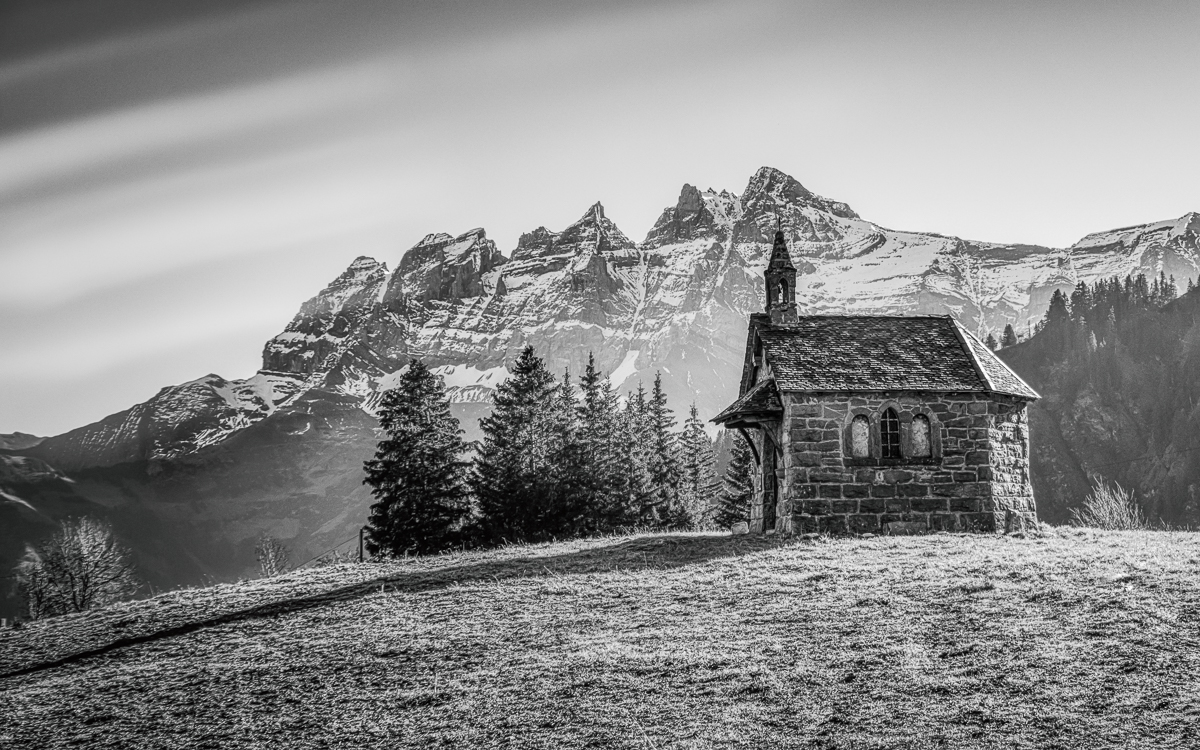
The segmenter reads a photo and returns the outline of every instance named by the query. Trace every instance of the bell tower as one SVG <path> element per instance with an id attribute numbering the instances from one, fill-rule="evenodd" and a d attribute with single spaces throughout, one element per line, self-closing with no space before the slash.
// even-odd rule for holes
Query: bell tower
<path id="1" fill-rule="evenodd" d="M 796 270 L 791 261 L 784 234 L 781 229 L 775 233 L 774 242 L 770 260 L 765 272 L 766 292 L 766 312 L 770 315 L 771 323 L 776 325 L 796 322 L 798 315 L 796 300 Z"/>

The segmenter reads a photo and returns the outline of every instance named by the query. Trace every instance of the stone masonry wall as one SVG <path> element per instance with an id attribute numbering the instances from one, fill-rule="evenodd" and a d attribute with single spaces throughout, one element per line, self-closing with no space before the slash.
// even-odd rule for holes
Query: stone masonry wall
<path id="1" fill-rule="evenodd" d="M 783 394 L 784 415 L 775 432 L 780 449 L 775 475 L 779 484 L 779 500 L 774 528 L 778 533 L 910 533 L 929 530 L 999 531 L 1021 527 L 1037 518 L 1029 479 L 1027 411 L 1025 401 L 992 394 L 936 394 L 899 392 L 856 396 L 843 394 L 817 395 Z M 903 459 L 885 459 L 879 456 L 879 416 L 889 406 L 900 416 Z M 850 457 L 850 421 L 858 414 L 867 415 L 871 426 L 871 455 L 866 458 Z M 926 458 L 912 458 L 911 424 L 918 413 L 930 421 L 932 455 Z M 762 531 L 764 526 L 760 494 L 757 511 L 752 509 L 752 531 Z M 765 439 L 758 444 L 770 451 Z"/>
<path id="2" fill-rule="evenodd" d="M 997 414 L 989 426 L 990 452 L 991 509 L 995 517 L 994 522 L 997 530 L 1013 531 L 1022 530 L 1036 521 L 1036 510 L 1030 476 L 1028 409 L 1020 408 Z"/>

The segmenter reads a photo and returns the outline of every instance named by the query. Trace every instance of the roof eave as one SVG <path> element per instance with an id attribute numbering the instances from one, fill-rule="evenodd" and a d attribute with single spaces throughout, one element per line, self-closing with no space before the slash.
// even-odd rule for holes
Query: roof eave
<path id="1" fill-rule="evenodd" d="M 964 338 L 969 336 L 980 344 L 982 348 L 987 346 L 963 327 L 957 319 L 951 318 L 955 333 L 959 340 L 973 367 L 990 392 L 1020 397 L 1031 401 L 1040 400 L 1040 394 L 1033 388 L 999 357 L 993 355 L 993 359 L 1001 366 L 1027 390 L 1028 394 L 1015 394 L 998 388 L 979 361 L 974 349 Z"/>
<path id="2" fill-rule="evenodd" d="M 727 423 L 733 420 L 743 420 L 758 417 L 768 419 L 773 419 L 777 418 L 783 414 L 783 409 L 748 411 L 738 411 L 718 414 L 709 421 L 718 424 L 722 424 Z"/>

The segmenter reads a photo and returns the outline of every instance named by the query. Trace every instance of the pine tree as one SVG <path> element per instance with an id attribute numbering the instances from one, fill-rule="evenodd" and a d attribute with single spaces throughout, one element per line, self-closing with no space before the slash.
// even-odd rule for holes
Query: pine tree
<path id="1" fill-rule="evenodd" d="M 549 488 L 550 527 L 562 536 L 577 536 L 596 531 L 592 498 L 592 484 L 585 446 L 581 439 L 582 428 L 577 412 L 577 398 L 568 370 L 564 374 L 556 393 L 553 405 L 551 437 L 548 459 L 551 469 Z"/>
<path id="2" fill-rule="evenodd" d="M 549 539 L 562 532 L 561 526 L 565 509 L 556 506 L 555 477 L 553 469 L 555 425 L 560 423 L 556 399 L 558 387 L 553 377 L 530 347 L 526 347 L 513 366 L 512 375 L 496 388 L 491 415 L 479 421 L 483 436 L 469 480 L 477 501 L 479 514 L 476 531 L 482 541 L 533 541 Z"/>
<path id="3" fill-rule="evenodd" d="M 651 505 L 659 525 L 676 526 L 686 523 L 686 516 L 679 504 L 679 490 L 680 472 L 677 435 L 673 431 L 674 419 L 661 383 L 661 373 L 657 373 L 646 411 L 650 441 L 649 470 L 651 482 Z"/>
<path id="4" fill-rule="evenodd" d="M 1052 295 L 1045 317 L 1046 322 L 1048 326 L 1054 325 L 1070 319 L 1070 314 L 1067 296 L 1060 290 L 1056 289 Z M 1143 281 L 1145 277 L 1141 277 Z"/>
<path id="5" fill-rule="evenodd" d="M 1005 327 L 1002 337 L 1001 344 L 1002 347 L 1007 347 L 1015 345 L 1019 342 L 1013 326 L 1009 323 Z"/>
<path id="6" fill-rule="evenodd" d="M 585 463 L 585 473 L 589 480 L 589 523 L 591 531 L 606 531 L 621 524 L 625 513 L 623 498 L 619 443 L 620 432 L 618 400 L 609 383 L 595 367 L 594 358 L 590 352 L 588 362 L 580 382 L 582 400 L 577 409 L 580 432 L 580 441 Z"/>
<path id="7" fill-rule="evenodd" d="M 366 544 L 372 554 L 430 553 L 454 545 L 458 527 L 469 511 L 464 480 L 465 464 L 460 458 L 465 449 L 458 420 L 451 415 L 442 379 L 429 371 L 420 360 L 414 360 L 400 378 L 397 386 L 383 393 L 378 412 L 383 439 L 378 443 L 374 459 L 364 462 L 366 477 L 363 483 L 370 485 L 376 501 L 371 507 Z"/>
<path id="8" fill-rule="evenodd" d="M 998 349 L 998 344 L 993 334 L 989 332 L 985 341 L 985 343 L 990 350 L 994 351 Z"/>
<path id="9" fill-rule="evenodd" d="M 738 437 L 732 445 L 732 456 L 723 478 L 722 489 L 713 519 L 714 524 L 721 528 L 729 528 L 737 522 L 749 522 L 749 510 L 754 491 L 754 480 L 755 466 L 752 449 L 746 439 Z"/>
<path id="10" fill-rule="evenodd" d="M 644 387 L 640 382 L 637 390 L 629 396 L 618 418 L 619 450 L 618 448 L 620 506 L 618 515 L 613 522 L 614 526 L 656 525 L 659 521 L 653 502 L 653 485 L 650 473 L 652 449 L 652 437 L 648 422 L 648 405 Z"/>
<path id="11" fill-rule="evenodd" d="M 1078 282 L 1069 299 L 1070 315 L 1074 320 L 1081 320 L 1090 311 L 1093 302 L 1091 290 L 1084 281 Z"/>
<path id="12" fill-rule="evenodd" d="M 682 449 L 680 505 L 685 517 L 684 525 L 699 525 L 710 522 L 719 488 L 719 483 L 716 473 L 716 458 L 712 443 L 699 416 L 697 407 L 693 402 L 680 439 Z"/>

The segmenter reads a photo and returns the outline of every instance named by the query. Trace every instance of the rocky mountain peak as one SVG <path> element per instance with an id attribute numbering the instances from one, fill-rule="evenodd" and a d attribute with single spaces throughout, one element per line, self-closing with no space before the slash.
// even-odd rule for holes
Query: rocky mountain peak
<path id="1" fill-rule="evenodd" d="M 301 310 L 302 315 L 306 308 L 328 310 L 338 309 L 345 304 L 348 299 L 361 292 L 362 289 L 373 284 L 382 283 L 387 276 L 388 270 L 386 265 L 366 256 L 359 256 L 335 279 L 315 297 L 309 300 Z"/>
<path id="2" fill-rule="evenodd" d="M 559 235 L 543 226 L 539 227 L 520 236 L 516 247 L 511 254 L 511 260 L 517 262 L 552 255 L 555 241 Z"/>
<path id="3" fill-rule="evenodd" d="M 806 188 L 796 179 L 778 169 L 764 166 L 753 175 L 741 197 L 748 213 L 762 211 L 775 206 L 810 207 L 829 213 L 842 218 L 857 219 L 861 218 L 847 204 L 827 199 L 812 192 Z"/>
<path id="4" fill-rule="evenodd" d="M 704 201 L 703 196 L 700 190 L 686 182 L 681 189 L 681 193 L 676 205 L 676 211 L 680 214 L 684 216 L 697 213 L 704 208 Z"/>
<path id="5" fill-rule="evenodd" d="M 602 205 L 598 201 L 586 211 L 581 218 L 566 228 L 555 240 L 556 254 L 569 252 L 575 255 L 601 253 L 634 249 L 635 245 L 616 225 L 613 221 L 606 216 Z"/>
<path id="6" fill-rule="evenodd" d="M 426 235 L 414 245 L 412 249 L 437 246 L 442 246 L 454 240 L 452 236 L 443 232 L 431 233 Z"/>
<path id="7" fill-rule="evenodd" d="M 736 196 L 724 190 L 719 194 L 711 189 L 702 192 L 691 184 L 685 183 L 675 206 L 665 209 L 649 232 L 644 243 L 647 249 L 655 249 L 665 245 L 693 240 L 699 237 L 712 235 L 716 238 L 727 236 L 730 226 L 742 216 L 742 205 Z"/>
<path id="8" fill-rule="evenodd" d="M 1200 213 L 1194 212 L 1189 212 L 1181 217 L 1176 223 L 1173 234 L 1182 235 L 1190 233 L 1196 236 L 1200 237 Z"/>
<path id="9" fill-rule="evenodd" d="M 411 299 L 424 301 L 460 299 L 482 295 L 483 289 L 483 276 L 507 261 L 488 237 L 483 228 L 474 228 L 455 237 L 442 233 L 428 235 L 404 254 L 391 286 L 404 285 L 403 295 Z M 389 298 L 400 295 L 389 290 Z"/>

